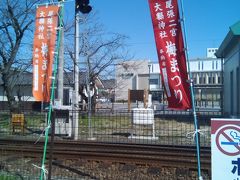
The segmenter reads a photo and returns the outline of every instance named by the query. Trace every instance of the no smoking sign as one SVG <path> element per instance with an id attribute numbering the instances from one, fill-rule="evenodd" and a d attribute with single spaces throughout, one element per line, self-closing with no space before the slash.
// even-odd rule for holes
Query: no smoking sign
<path id="1" fill-rule="evenodd" d="M 223 153 L 227 155 L 232 156 L 240 155 L 240 127 L 235 125 L 228 125 L 224 127 L 223 127 L 217 132 L 216 137 L 216 144 L 219 150 Z"/>
<path id="2" fill-rule="evenodd" d="M 212 168 L 212 180 L 240 180 L 240 172 L 239 174 L 240 165 L 240 119 L 211 119 L 211 136 Z"/>

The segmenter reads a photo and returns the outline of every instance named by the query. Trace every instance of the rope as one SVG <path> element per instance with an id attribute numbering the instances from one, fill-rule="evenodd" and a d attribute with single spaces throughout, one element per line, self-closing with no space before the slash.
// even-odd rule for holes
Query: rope
<path id="1" fill-rule="evenodd" d="M 55 86 L 56 80 L 57 71 L 58 63 L 58 58 L 60 57 L 56 56 L 55 55 L 55 60 L 53 76 L 54 77 L 52 80 L 52 86 L 51 91 L 50 102 L 48 114 L 48 118 L 47 122 L 48 126 L 45 129 L 45 141 L 43 155 L 42 161 L 41 172 L 40 180 L 44 179 L 43 178 L 43 176 L 46 180 L 46 172 L 44 164 L 45 164 L 47 148 L 48 140 L 48 135 L 49 129 L 51 126 L 51 122 L 52 106 L 55 94 L 54 93 Z M 58 32 L 57 45 L 57 56 L 59 53 L 59 52 L 61 41 L 62 29 L 64 28 L 59 28 Z M 58 15 L 59 19 L 59 23 L 60 27 L 63 27 L 63 13 L 64 7 L 62 2 L 61 6 L 62 5 L 60 9 L 60 13 Z"/>
<path id="2" fill-rule="evenodd" d="M 44 176 L 44 180 L 47 180 L 46 174 L 48 174 L 47 168 L 46 170 L 44 165 L 41 166 L 41 167 L 34 164 L 32 164 L 33 166 L 39 169 L 41 169 L 42 172 L 43 170 Z"/>
<path id="3" fill-rule="evenodd" d="M 197 129 L 194 131 L 188 132 L 186 135 L 187 138 L 193 138 L 191 139 L 195 140 L 195 136 L 199 133 L 200 135 L 204 135 L 205 137 L 205 131 L 206 133 L 207 129 L 201 129 L 203 130 Z"/>
<path id="4" fill-rule="evenodd" d="M 34 143 L 35 144 L 37 144 L 39 141 L 42 136 L 43 138 L 44 133 L 46 130 L 51 128 L 51 123 L 46 127 L 45 128 L 42 132 L 38 138 Z"/>

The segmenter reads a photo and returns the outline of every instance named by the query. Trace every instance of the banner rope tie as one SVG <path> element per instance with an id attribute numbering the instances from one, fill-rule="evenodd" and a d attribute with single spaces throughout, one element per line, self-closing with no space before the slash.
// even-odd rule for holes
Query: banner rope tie
<path id="1" fill-rule="evenodd" d="M 197 130 L 189 132 L 186 134 L 186 138 L 192 138 L 194 140 L 195 137 L 198 132 L 200 135 L 206 136 L 206 134 L 205 134 L 207 131 L 207 129 L 201 129 L 203 130 L 199 129 L 195 129 Z"/>
<path id="2" fill-rule="evenodd" d="M 34 144 L 37 144 L 39 141 L 42 136 L 43 138 L 43 136 L 46 131 L 46 130 L 51 128 L 51 122 L 46 128 L 45 126 L 45 130 L 44 128 L 42 132 L 36 141 L 35 140 Z"/>
<path id="3" fill-rule="evenodd" d="M 44 179 L 47 180 L 47 178 L 46 174 L 48 174 L 48 170 L 45 168 L 44 163 L 41 167 L 34 164 L 32 164 L 33 166 L 39 169 L 41 169 L 41 170 L 44 174 Z"/>

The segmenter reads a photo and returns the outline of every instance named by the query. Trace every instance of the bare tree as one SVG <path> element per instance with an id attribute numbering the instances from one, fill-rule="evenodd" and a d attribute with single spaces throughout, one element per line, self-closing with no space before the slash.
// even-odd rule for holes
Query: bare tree
<path id="1" fill-rule="evenodd" d="M 30 47 L 32 40 L 28 39 L 29 35 L 32 34 L 32 25 L 34 21 L 34 13 L 36 8 L 35 5 L 41 0 L 1 0 L 0 9 L 0 70 L 1 76 L 3 83 L 3 87 L 7 97 L 10 110 L 13 112 L 16 106 L 14 95 L 14 88 L 16 84 L 17 79 L 13 77 L 17 77 L 17 74 L 21 73 L 28 68 L 31 63 L 31 56 L 32 50 Z M 24 50 L 24 54 L 20 54 L 20 49 Z M 25 57 L 21 57 L 24 55 L 25 53 Z"/>
<path id="2" fill-rule="evenodd" d="M 82 20 L 80 30 L 81 31 L 80 38 L 80 52 L 79 52 L 81 59 L 79 64 L 80 70 L 84 71 L 89 74 L 89 81 L 91 85 L 91 89 L 95 88 L 96 82 L 98 78 L 104 77 L 104 79 L 109 76 L 113 77 L 114 69 L 114 65 L 120 60 L 122 61 L 128 57 L 128 53 L 126 49 L 126 45 L 125 43 L 127 36 L 115 33 L 111 33 L 104 30 L 102 25 L 98 24 L 98 20 L 95 20 L 96 15 L 94 14 L 89 16 L 84 16 L 80 19 Z M 73 45 L 70 43 L 74 41 L 69 40 L 66 47 L 66 50 L 69 58 L 73 60 L 74 58 L 74 54 Z M 83 92 L 84 85 L 80 87 L 80 94 L 85 101 L 88 99 Z M 94 109 L 96 101 L 95 94 L 92 99 L 92 109 Z M 72 39 L 71 32 L 68 33 L 71 34 L 66 36 L 71 39 Z M 72 69 L 71 65 L 68 65 L 69 68 Z"/>

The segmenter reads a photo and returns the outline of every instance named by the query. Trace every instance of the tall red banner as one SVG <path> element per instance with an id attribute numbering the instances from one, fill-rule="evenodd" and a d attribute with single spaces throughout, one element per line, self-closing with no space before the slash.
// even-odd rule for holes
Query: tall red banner
<path id="1" fill-rule="evenodd" d="M 182 110 L 191 108 L 190 84 L 187 82 L 188 78 L 186 63 L 186 56 L 185 56 L 183 39 L 181 27 L 177 0 L 149 0 L 149 4 L 151 13 L 155 39 L 157 48 L 157 52 L 159 60 L 162 81 L 167 97 L 168 103 L 168 107 L 170 108 Z"/>
<path id="2" fill-rule="evenodd" d="M 36 27 L 34 36 L 33 55 L 33 86 L 32 91 L 36 101 L 50 102 L 50 91 L 52 75 L 52 66 L 54 59 L 54 55 L 56 36 L 57 32 L 56 28 L 58 24 L 58 16 L 59 6 L 41 6 L 37 8 L 36 17 Z"/>

